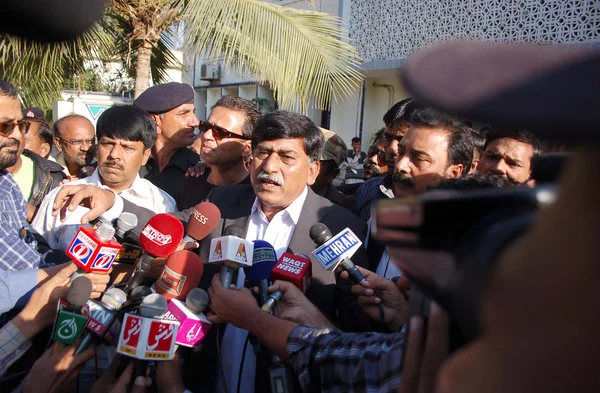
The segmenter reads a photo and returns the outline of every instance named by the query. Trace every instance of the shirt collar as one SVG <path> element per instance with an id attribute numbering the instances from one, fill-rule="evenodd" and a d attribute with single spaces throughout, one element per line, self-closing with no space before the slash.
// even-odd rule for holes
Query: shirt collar
<path id="1" fill-rule="evenodd" d="M 380 185 L 379 186 L 380 191 L 389 198 L 391 199 L 395 198 L 392 187 L 392 176 L 391 174 L 387 174 L 380 180 L 382 180 Z"/>
<path id="2" fill-rule="evenodd" d="M 302 209 L 308 193 L 308 186 L 305 186 L 303 191 L 288 207 L 281 211 L 275 215 L 283 214 L 287 214 L 291 219 L 297 226 Z M 259 199 L 256 197 L 251 210 L 251 216 L 257 212 L 259 212 L 264 215 L 262 211 Z"/>
<path id="3" fill-rule="evenodd" d="M 142 198 L 148 198 L 152 193 L 147 183 L 136 173 L 136 177 L 132 185 L 127 189 L 120 192 L 123 193 L 129 193 L 134 194 Z M 92 175 L 85 179 L 90 183 L 100 186 L 103 186 L 99 173 L 98 168 L 96 168 Z"/>

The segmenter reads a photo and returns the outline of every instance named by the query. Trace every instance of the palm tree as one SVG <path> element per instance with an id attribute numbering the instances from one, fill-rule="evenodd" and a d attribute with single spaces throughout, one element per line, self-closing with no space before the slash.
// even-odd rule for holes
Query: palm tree
<path id="1" fill-rule="evenodd" d="M 172 27 L 184 22 L 186 53 L 201 53 L 210 60 L 223 59 L 227 66 L 244 68 L 261 82 L 268 82 L 273 90 L 280 107 L 305 111 L 309 105 L 327 109 L 331 102 L 351 93 L 363 79 L 358 70 L 360 60 L 354 47 L 339 40 L 343 32 L 338 18 L 319 12 L 294 9 L 256 0 L 111 0 L 105 18 L 96 28 L 74 43 L 58 43 L 54 51 L 42 50 L 50 44 L 27 43 L 27 49 L 20 52 L 20 57 L 28 59 L 24 65 L 45 64 L 44 70 L 54 73 L 55 83 L 67 62 L 71 70 L 81 68 L 83 59 L 94 55 L 104 57 L 116 56 L 124 59 L 136 80 L 134 93 L 136 97 L 148 87 L 152 66 L 159 66 L 151 73 L 155 82 L 161 82 L 166 67 L 177 61 L 169 50 L 175 40 Z M 0 42 L 0 66 L 4 66 L 7 59 L 16 59 L 10 47 Z M 26 71 L 8 73 L 11 76 L 19 75 L 19 85 L 25 93 L 37 90 L 26 87 L 31 82 L 25 77 Z M 42 92 L 37 89 L 38 94 L 25 98 L 32 101 L 41 100 Z M 54 93 L 52 81 L 45 81 L 44 88 Z M 105 42 L 107 36 L 112 37 L 110 45 Z"/>

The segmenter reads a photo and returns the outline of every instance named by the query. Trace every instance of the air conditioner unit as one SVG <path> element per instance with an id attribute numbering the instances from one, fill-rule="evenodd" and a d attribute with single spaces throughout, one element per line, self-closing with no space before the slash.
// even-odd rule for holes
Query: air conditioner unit
<path id="1" fill-rule="evenodd" d="M 213 63 L 211 64 L 202 64 L 200 71 L 200 80 L 212 81 L 221 80 L 221 63 Z"/>

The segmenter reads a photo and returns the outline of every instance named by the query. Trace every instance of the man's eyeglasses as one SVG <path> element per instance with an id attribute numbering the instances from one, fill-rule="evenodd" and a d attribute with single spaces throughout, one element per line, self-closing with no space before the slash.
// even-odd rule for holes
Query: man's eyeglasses
<path id="1" fill-rule="evenodd" d="M 96 138 L 86 139 L 80 139 L 66 140 L 62 138 L 58 138 L 62 141 L 74 147 L 79 147 L 83 145 L 84 144 L 88 145 L 93 146 L 97 143 Z"/>
<path id="2" fill-rule="evenodd" d="M 16 126 L 22 134 L 26 134 L 28 131 L 30 126 L 30 122 L 23 120 L 18 121 L 12 121 L 8 122 L 0 123 L 0 135 L 6 137 L 10 135 L 13 131 Z"/>
<path id="3" fill-rule="evenodd" d="M 216 141 L 219 141 L 225 138 L 230 138 L 243 139 L 247 140 L 248 138 L 238 134 L 233 133 L 224 128 L 217 126 L 205 121 L 199 121 L 199 125 L 198 128 L 201 133 L 207 132 L 209 129 L 212 130 L 212 134 Z"/>
<path id="4" fill-rule="evenodd" d="M 373 146 L 368 150 L 367 155 L 367 159 L 370 159 L 369 160 L 376 155 L 377 157 L 377 165 L 381 167 L 386 165 L 385 155 L 385 151 L 383 150 L 379 150 L 377 147 Z"/>

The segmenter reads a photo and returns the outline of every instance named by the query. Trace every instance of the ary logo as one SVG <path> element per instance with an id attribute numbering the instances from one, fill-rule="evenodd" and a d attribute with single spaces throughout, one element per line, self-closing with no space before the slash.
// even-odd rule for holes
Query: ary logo
<path id="1" fill-rule="evenodd" d="M 215 259 L 221 259 L 222 257 L 222 245 L 220 240 L 218 240 L 216 244 L 214 252 L 212 258 Z"/>
<path id="2" fill-rule="evenodd" d="M 67 341 L 73 339 L 77 333 L 78 329 L 77 330 L 77 325 L 74 318 L 69 318 L 71 319 L 66 319 L 61 322 L 58 329 L 57 334 L 60 339 Z"/>
<path id="3" fill-rule="evenodd" d="M 235 259 L 240 262 L 246 262 L 247 264 L 247 256 L 245 247 L 244 243 L 240 243 L 236 254 Z"/>
<path id="4" fill-rule="evenodd" d="M 86 244 L 80 243 L 78 243 L 73 246 L 71 250 L 71 254 L 78 259 L 82 259 L 82 260 L 88 257 L 91 252 L 90 248 L 85 245 Z"/>
<path id="5" fill-rule="evenodd" d="M 96 260 L 91 267 L 93 268 L 102 269 L 108 269 L 110 266 L 112 262 L 113 258 L 111 255 L 105 254 L 96 259 Z"/>

